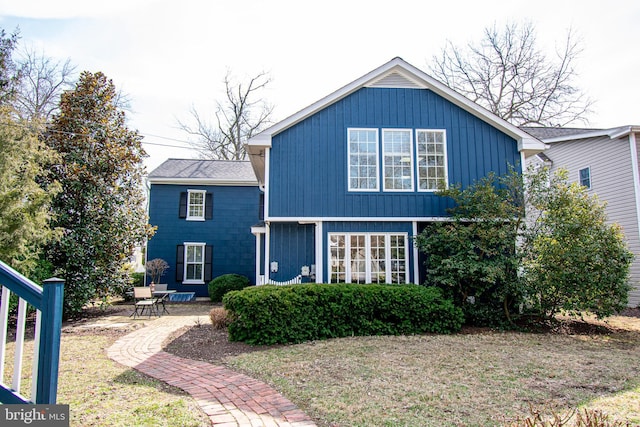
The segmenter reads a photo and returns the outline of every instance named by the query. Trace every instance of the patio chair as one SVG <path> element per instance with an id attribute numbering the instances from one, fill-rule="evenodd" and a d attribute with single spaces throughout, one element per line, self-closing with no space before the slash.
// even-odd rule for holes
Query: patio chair
<path id="1" fill-rule="evenodd" d="M 157 303 L 156 299 L 152 297 L 151 289 L 148 287 L 134 287 L 133 291 L 135 308 L 133 315 L 134 319 L 138 316 L 142 316 L 147 309 L 148 316 L 150 319 L 152 312 L 155 312 L 156 316 L 159 316 L 158 311 Z"/>
<path id="2" fill-rule="evenodd" d="M 166 313 L 169 314 L 168 310 L 166 308 L 165 303 L 168 299 L 169 298 L 169 294 L 165 293 L 166 294 L 159 294 L 155 296 L 156 300 L 156 303 L 162 305 L 162 314 Z M 168 284 L 164 283 L 166 284 L 155 284 L 155 288 L 154 292 L 158 292 L 167 291 L 168 285 Z"/>

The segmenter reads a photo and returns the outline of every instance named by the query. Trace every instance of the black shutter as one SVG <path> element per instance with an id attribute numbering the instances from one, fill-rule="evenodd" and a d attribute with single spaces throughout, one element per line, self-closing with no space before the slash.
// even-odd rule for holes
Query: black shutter
<path id="1" fill-rule="evenodd" d="M 184 245 L 177 245 L 176 258 L 176 281 L 181 282 L 184 280 Z"/>
<path id="2" fill-rule="evenodd" d="M 205 206 L 205 220 L 209 220 L 213 219 L 213 194 L 211 193 L 206 193 Z"/>
<path id="3" fill-rule="evenodd" d="M 186 218 L 187 214 L 187 194 L 186 192 L 182 192 L 180 193 L 179 212 L 179 218 Z"/>
<path id="4" fill-rule="evenodd" d="M 205 250 L 205 254 L 204 275 L 204 279 L 205 283 L 207 283 L 212 280 L 212 246 L 210 245 L 206 245 Z"/>

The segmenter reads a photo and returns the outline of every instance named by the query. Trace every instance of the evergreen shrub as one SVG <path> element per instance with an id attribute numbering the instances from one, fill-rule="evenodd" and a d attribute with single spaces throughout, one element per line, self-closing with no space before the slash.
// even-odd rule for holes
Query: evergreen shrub
<path id="1" fill-rule="evenodd" d="M 429 333 L 451 333 L 459 330 L 463 322 L 462 310 L 454 306 L 452 301 L 443 297 L 440 289 L 415 285 L 298 284 L 284 286 L 267 285 L 249 288 L 238 292 L 229 292 L 223 299 L 224 306 L 229 312 L 231 322 L 228 329 L 230 341 L 242 341 L 252 344 L 268 345 L 280 343 L 293 343 L 338 337 L 380 335 L 403 335 Z"/>
<path id="2" fill-rule="evenodd" d="M 237 274 L 226 274 L 214 278 L 208 285 L 208 292 L 211 302 L 221 302 L 224 295 L 228 292 L 234 290 L 241 290 L 251 285 L 248 277 Z"/>

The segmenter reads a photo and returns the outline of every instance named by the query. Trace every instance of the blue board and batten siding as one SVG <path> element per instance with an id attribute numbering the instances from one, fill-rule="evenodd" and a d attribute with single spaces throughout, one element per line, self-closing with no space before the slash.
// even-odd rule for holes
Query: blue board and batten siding
<path id="1" fill-rule="evenodd" d="M 150 239 L 147 246 L 147 259 L 161 258 L 168 262 L 170 269 L 166 272 L 161 281 L 169 284 L 169 288 L 185 292 L 196 292 L 196 296 L 207 296 L 207 285 L 186 285 L 176 280 L 177 246 L 186 243 L 205 243 L 212 247 L 212 278 L 229 273 L 241 274 L 253 280 L 255 276 L 255 239 L 250 230 L 259 221 L 260 191 L 257 186 L 222 186 L 151 184 L 149 204 L 150 224 L 158 227 L 155 236 Z M 213 194 L 213 212 L 212 219 L 203 221 L 190 221 L 179 217 L 180 195 L 188 190 L 206 190 L 208 194 Z"/>
<path id="2" fill-rule="evenodd" d="M 401 217 L 424 218 L 445 216 L 449 202 L 433 193 L 415 191 L 411 192 L 348 192 L 347 128 L 399 129 L 445 129 L 446 133 L 449 184 L 468 185 L 492 171 L 498 174 L 507 173 L 510 164 L 520 171 L 520 156 L 516 140 L 431 91 L 426 89 L 362 88 L 352 94 L 334 103 L 274 136 L 270 153 L 269 188 L 269 217 L 292 218 Z M 414 169 L 414 188 L 418 188 L 416 174 Z M 382 163 L 382 149 L 379 155 L 379 170 Z M 416 164 L 415 146 L 413 152 L 413 164 Z"/>

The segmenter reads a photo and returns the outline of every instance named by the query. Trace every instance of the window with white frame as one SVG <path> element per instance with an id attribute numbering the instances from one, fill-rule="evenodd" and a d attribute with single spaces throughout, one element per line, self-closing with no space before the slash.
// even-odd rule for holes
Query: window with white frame
<path id="1" fill-rule="evenodd" d="M 420 191 L 436 191 L 442 186 L 446 186 L 448 182 L 447 173 L 446 138 L 444 130 L 416 130 L 417 163 L 418 179 L 418 187 Z"/>
<path id="2" fill-rule="evenodd" d="M 407 129 L 382 129 L 383 164 L 384 190 L 408 191 L 413 190 L 412 134 L 412 131 Z"/>
<path id="3" fill-rule="evenodd" d="M 206 191 L 200 190 L 188 190 L 187 205 L 187 220 L 205 220 L 205 209 Z"/>
<path id="4" fill-rule="evenodd" d="M 586 187 L 589 189 L 591 188 L 591 184 L 590 167 L 579 170 L 579 177 L 580 183 L 581 185 Z"/>
<path id="5" fill-rule="evenodd" d="M 348 149 L 349 167 L 348 171 L 349 191 L 378 191 L 378 133 L 377 129 L 348 129 Z"/>
<path id="6" fill-rule="evenodd" d="M 197 283 L 199 284 L 204 283 L 205 251 L 206 243 L 184 243 L 184 278 L 183 283 Z"/>
<path id="7" fill-rule="evenodd" d="M 407 250 L 407 234 L 375 233 L 330 233 L 329 238 L 329 247 L 330 269 L 329 274 L 331 283 L 407 283 L 408 279 L 406 254 Z"/>

